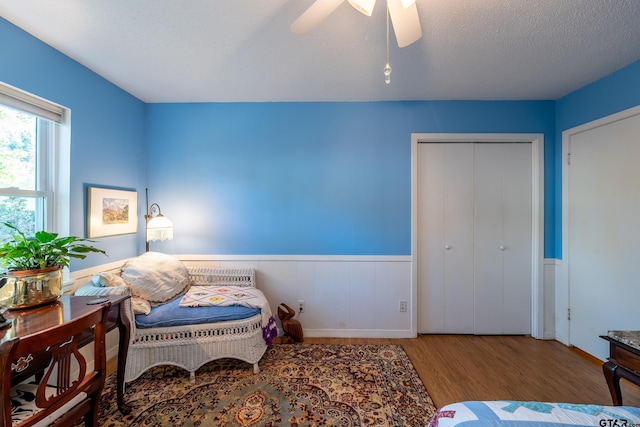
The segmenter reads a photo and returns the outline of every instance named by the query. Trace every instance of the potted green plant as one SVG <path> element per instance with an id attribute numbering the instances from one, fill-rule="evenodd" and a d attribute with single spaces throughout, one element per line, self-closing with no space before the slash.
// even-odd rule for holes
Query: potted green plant
<path id="1" fill-rule="evenodd" d="M 60 237 L 55 233 L 43 231 L 36 232 L 33 237 L 28 237 L 16 227 L 8 223 L 2 223 L 16 232 L 0 246 L 0 254 L 1 264 L 6 270 L 0 277 L 0 305 L 12 309 L 30 307 L 57 300 L 62 294 L 62 268 L 67 267 L 72 258 L 83 259 L 90 253 L 100 253 L 106 255 L 106 252 L 89 244 L 94 241 L 73 236 Z"/>

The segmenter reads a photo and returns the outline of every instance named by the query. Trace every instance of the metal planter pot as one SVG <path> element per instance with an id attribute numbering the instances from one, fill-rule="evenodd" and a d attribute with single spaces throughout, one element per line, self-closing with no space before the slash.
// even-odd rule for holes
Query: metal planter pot
<path id="1" fill-rule="evenodd" d="M 62 295 L 63 288 L 62 283 L 62 269 L 58 266 L 39 270 L 13 271 L 4 273 L 0 278 L 0 305 L 9 309 L 18 309 L 37 306 L 55 301 Z"/>

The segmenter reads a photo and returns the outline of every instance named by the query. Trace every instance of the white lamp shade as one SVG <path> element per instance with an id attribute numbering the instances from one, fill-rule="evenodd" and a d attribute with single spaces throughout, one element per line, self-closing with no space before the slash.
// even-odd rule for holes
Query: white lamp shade
<path id="1" fill-rule="evenodd" d="M 376 2 L 376 0 L 348 0 L 351 5 L 357 10 L 367 16 L 371 16 Z M 407 1 L 409 0 L 404 0 Z"/>
<path id="2" fill-rule="evenodd" d="M 173 239 L 173 227 L 171 221 L 162 215 L 159 215 L 150 219 L 147 225 L 147 241 L 158 241 L 169 240 Z"/>

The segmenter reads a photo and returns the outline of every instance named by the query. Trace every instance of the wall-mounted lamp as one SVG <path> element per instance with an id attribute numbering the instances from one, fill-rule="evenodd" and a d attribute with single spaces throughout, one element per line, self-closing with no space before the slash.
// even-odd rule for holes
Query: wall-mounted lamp
<path id="1" fill-rule="evenodd" d="M 146 195 L 146 212 L 145 216 L 146 224 L 146 251 L 149 252 L 149 241 L 160 241 L 173 239 L 173 226 L 170 220 L 162 215 L 159 205 L 156 202 L 149 206 L 148 197 L 148 189 L 145 189 Z"/>

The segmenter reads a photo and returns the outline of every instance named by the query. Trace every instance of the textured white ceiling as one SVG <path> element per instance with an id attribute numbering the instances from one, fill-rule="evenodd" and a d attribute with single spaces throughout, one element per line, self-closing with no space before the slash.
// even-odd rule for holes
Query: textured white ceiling
<path id="1" fill-rule="evenodd" d="M 391 33 L 392 84 L 385 85 L 382 72 L 385 62 L 385 10 L 383 0 L 379 0 L 371 18 L 358 13 L 346 1 L 313 32 L 303 36 L 290 33 L 289 25 L 312 4 L 313 0 L 0 0 L 0 15 L 144 101 L 163 102 L 308 101 L 555 99 L 640 59 L 640 0 L 416 0 L 423 30 L 421 41 L 399 50 Z"/>

